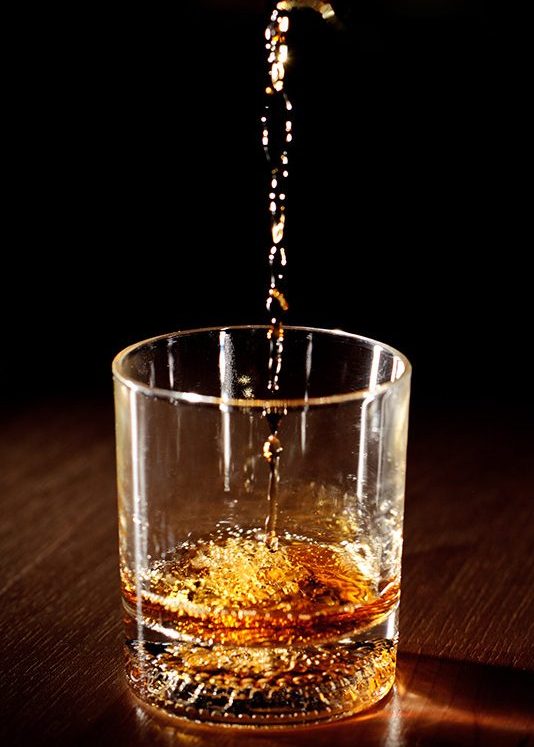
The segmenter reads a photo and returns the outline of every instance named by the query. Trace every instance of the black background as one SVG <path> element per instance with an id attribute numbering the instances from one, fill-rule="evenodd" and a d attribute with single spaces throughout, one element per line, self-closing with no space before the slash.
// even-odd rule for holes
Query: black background
<path id="1" fill-rule="evenodd" d="M 170 13 L 152 8 L 65 13 L 23 19 L 19 30 L 21 46 L 12 69 L 16 73 L 13 138 L 8 147 L 16 164 L 9 182 L 7 248 L 4 255 L 2 396 L 14 403 L 59 395 L 111 395 L 110 359 L 122 346 L 151 335 L 189 327 L 265 321 L 264 301 L 268 279 L 267 171 L 260 142 L 259 120 L 263 103 L 265 8 L 261 2 L 184 2 Z M 413 361 L 415 408 L 458 405 L 502 410 L 522 403 L 515 391 L 528 377 L 530 282 L 523 263 L 531 250 L 526 218 L 530 170 L 526 163 L 528 89 L 520 20 L 509 17 L 505 2 L 345 3 L 353 14 L 344 32 L 329 27 L 310 11 L 293 14 L 288 88 L 294 104 L 294 142 L 288 198 L 289 323 L 342 328 L 377 338 L 401 348 Z"/>

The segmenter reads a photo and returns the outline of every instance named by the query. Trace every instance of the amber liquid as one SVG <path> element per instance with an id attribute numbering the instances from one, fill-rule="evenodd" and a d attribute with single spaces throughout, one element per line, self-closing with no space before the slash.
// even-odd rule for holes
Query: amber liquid
<path id="1" fill-rule="evenodd" d="M 280 378 L 282 367 L 284 338 L 283 319 L 289 307 L 285 289 L 285 280 L 287 260 L 285 246 L 286 200 L 286 187 L 289 174 L 289 147 L 292 140 L 292 122 L 290 116 L 292 105 L 285 91 L 285 78 L 288 49 L 286 36 L 289 28 L 289 17 L 285 3 L 275 2 L 265 31 L 267 72 L 266 101 L 262 118 L 262 143 L 270 168 L 268 194 L 268 207 L 270 218 L 271 245 L 269 251 L 270 280 L 266 304 L 269 320 L 268 340 L 269 344 L 268 373 L 266 398 L 276 396 L 280 387 Z M 277 528 L 278 510 L 278 486 L 280 478 L 280 459 L 283 448 L 278 432 L 284 413 L 283 408 L 266 408 L 264 412 L 271 433 L 263 445 L 263 455 L 269 466 L 268 513 L 265 524 L 265 541 L 270 550 L 275 551 L 278 546 Z"/>
<path id="2" fill-rule="evenodd" d="M 180 715 L 230 723 L 288 723 L 301 720 L 319 720 L 368 707 L 388 691 L 394 679 L 396 643 L 382 634 L 398 605 L 399 587 L 393 580 L 378 587 L 363 571 L 354 552 L 348 547 L 329 546 L 284 534 L 275 553 L 271 550 L 258 529 L 245 532 L 237 529 L 185 544 L 168 558 L 153 564 L 137 582 L 125 568 L 122 575 L 124 602 L 132 621 L 141 613 L 145 626 L 142 640 L 137 629 L 128 650 L 128 673 L 133 687 L 143 699 Z"/>

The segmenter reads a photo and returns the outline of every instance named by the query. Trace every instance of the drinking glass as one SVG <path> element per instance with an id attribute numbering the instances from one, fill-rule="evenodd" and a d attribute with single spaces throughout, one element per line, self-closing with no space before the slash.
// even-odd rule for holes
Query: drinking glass
<path id="1" fill-rule="evenodd" d="M 394 682 L 397 644 L 410 366 L 405 356 L 385 344 L 344 332 L 285 326 L 276 382 L 273 387 L 273 331 L 261 325 L 183 331 L 140 342 L 119 353 L 112 366 L 115 380 L 120 559 L 126 635 L 126 669 L 129 683 L 141 700 L 172 715 L 211 723 L 276 726 L 335 719 L 368 708 L 385 696 Z"/>

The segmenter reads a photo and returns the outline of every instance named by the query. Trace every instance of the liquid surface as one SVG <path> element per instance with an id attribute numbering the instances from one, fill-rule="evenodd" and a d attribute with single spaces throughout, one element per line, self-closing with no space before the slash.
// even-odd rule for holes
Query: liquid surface
<path id="1" fill-rule="evenodd" d="M 335 640 L 355 631 L 362 631 L 381 622 L 397 605 L 399 593 L 398 584 L 392 581 L 378 590 L 376 583 L 361 572 L 355 553 L 344 547 L 325 546 L 301 540 L 285 539 L 274 554 L 262 540 L 260 530 L 250 530 L 250 535 L 218 536 L 186 545 L 166 560 L 156 562 L 141 578 L 142 593 L 139 599 L 133 575 L 123 568 L 123 597 L 130 608 L 137 611 L 140 603 L 145 625 L 175 638 L 205 642 L 246 646 L 266 644 L 307 644 Z"/>

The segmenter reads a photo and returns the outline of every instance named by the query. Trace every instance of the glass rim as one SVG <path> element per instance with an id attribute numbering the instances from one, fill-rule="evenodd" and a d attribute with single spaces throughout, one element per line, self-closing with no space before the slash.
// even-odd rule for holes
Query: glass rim
<path id="1" fill-rule="evenodd" d="M 394 388 L 411 375 L 412 368 L 408 358 L 394 347 L 371 338 L 337 329 L 330 329 L 293 325 L 284 325 L 284 330 L 317 333 L 334 337 L 342 337 L 376 346 L 401 360 L 404 368 L 399 377 L 394 380 L 377 384 L 372 388 L 362 388 L 340 394 L 336 394 L 319 397 L 278 399 L 274 398 L 251 399 L 214 396 L 150 386 L 125 374 L 121 370 L 125 360 L 129 354 L 143 347 L 162 340 L 212 332 L 225 332 L 249 330 L 268 330 L 271 326 L 264 324 L 214 326 L 174 331 L 142 340 L 132 344 L 121 350 L 112 360 L 112 373 L 114 379 L 135 393 L 140 393 L 152 398 L 170 400 L 192 404 L 201 404 L 242 409 L 249 408 L 261 409 L 270 408 L 292 409 L 306 407 L 314 407 L 363 400 L 383 393 Z"/>

